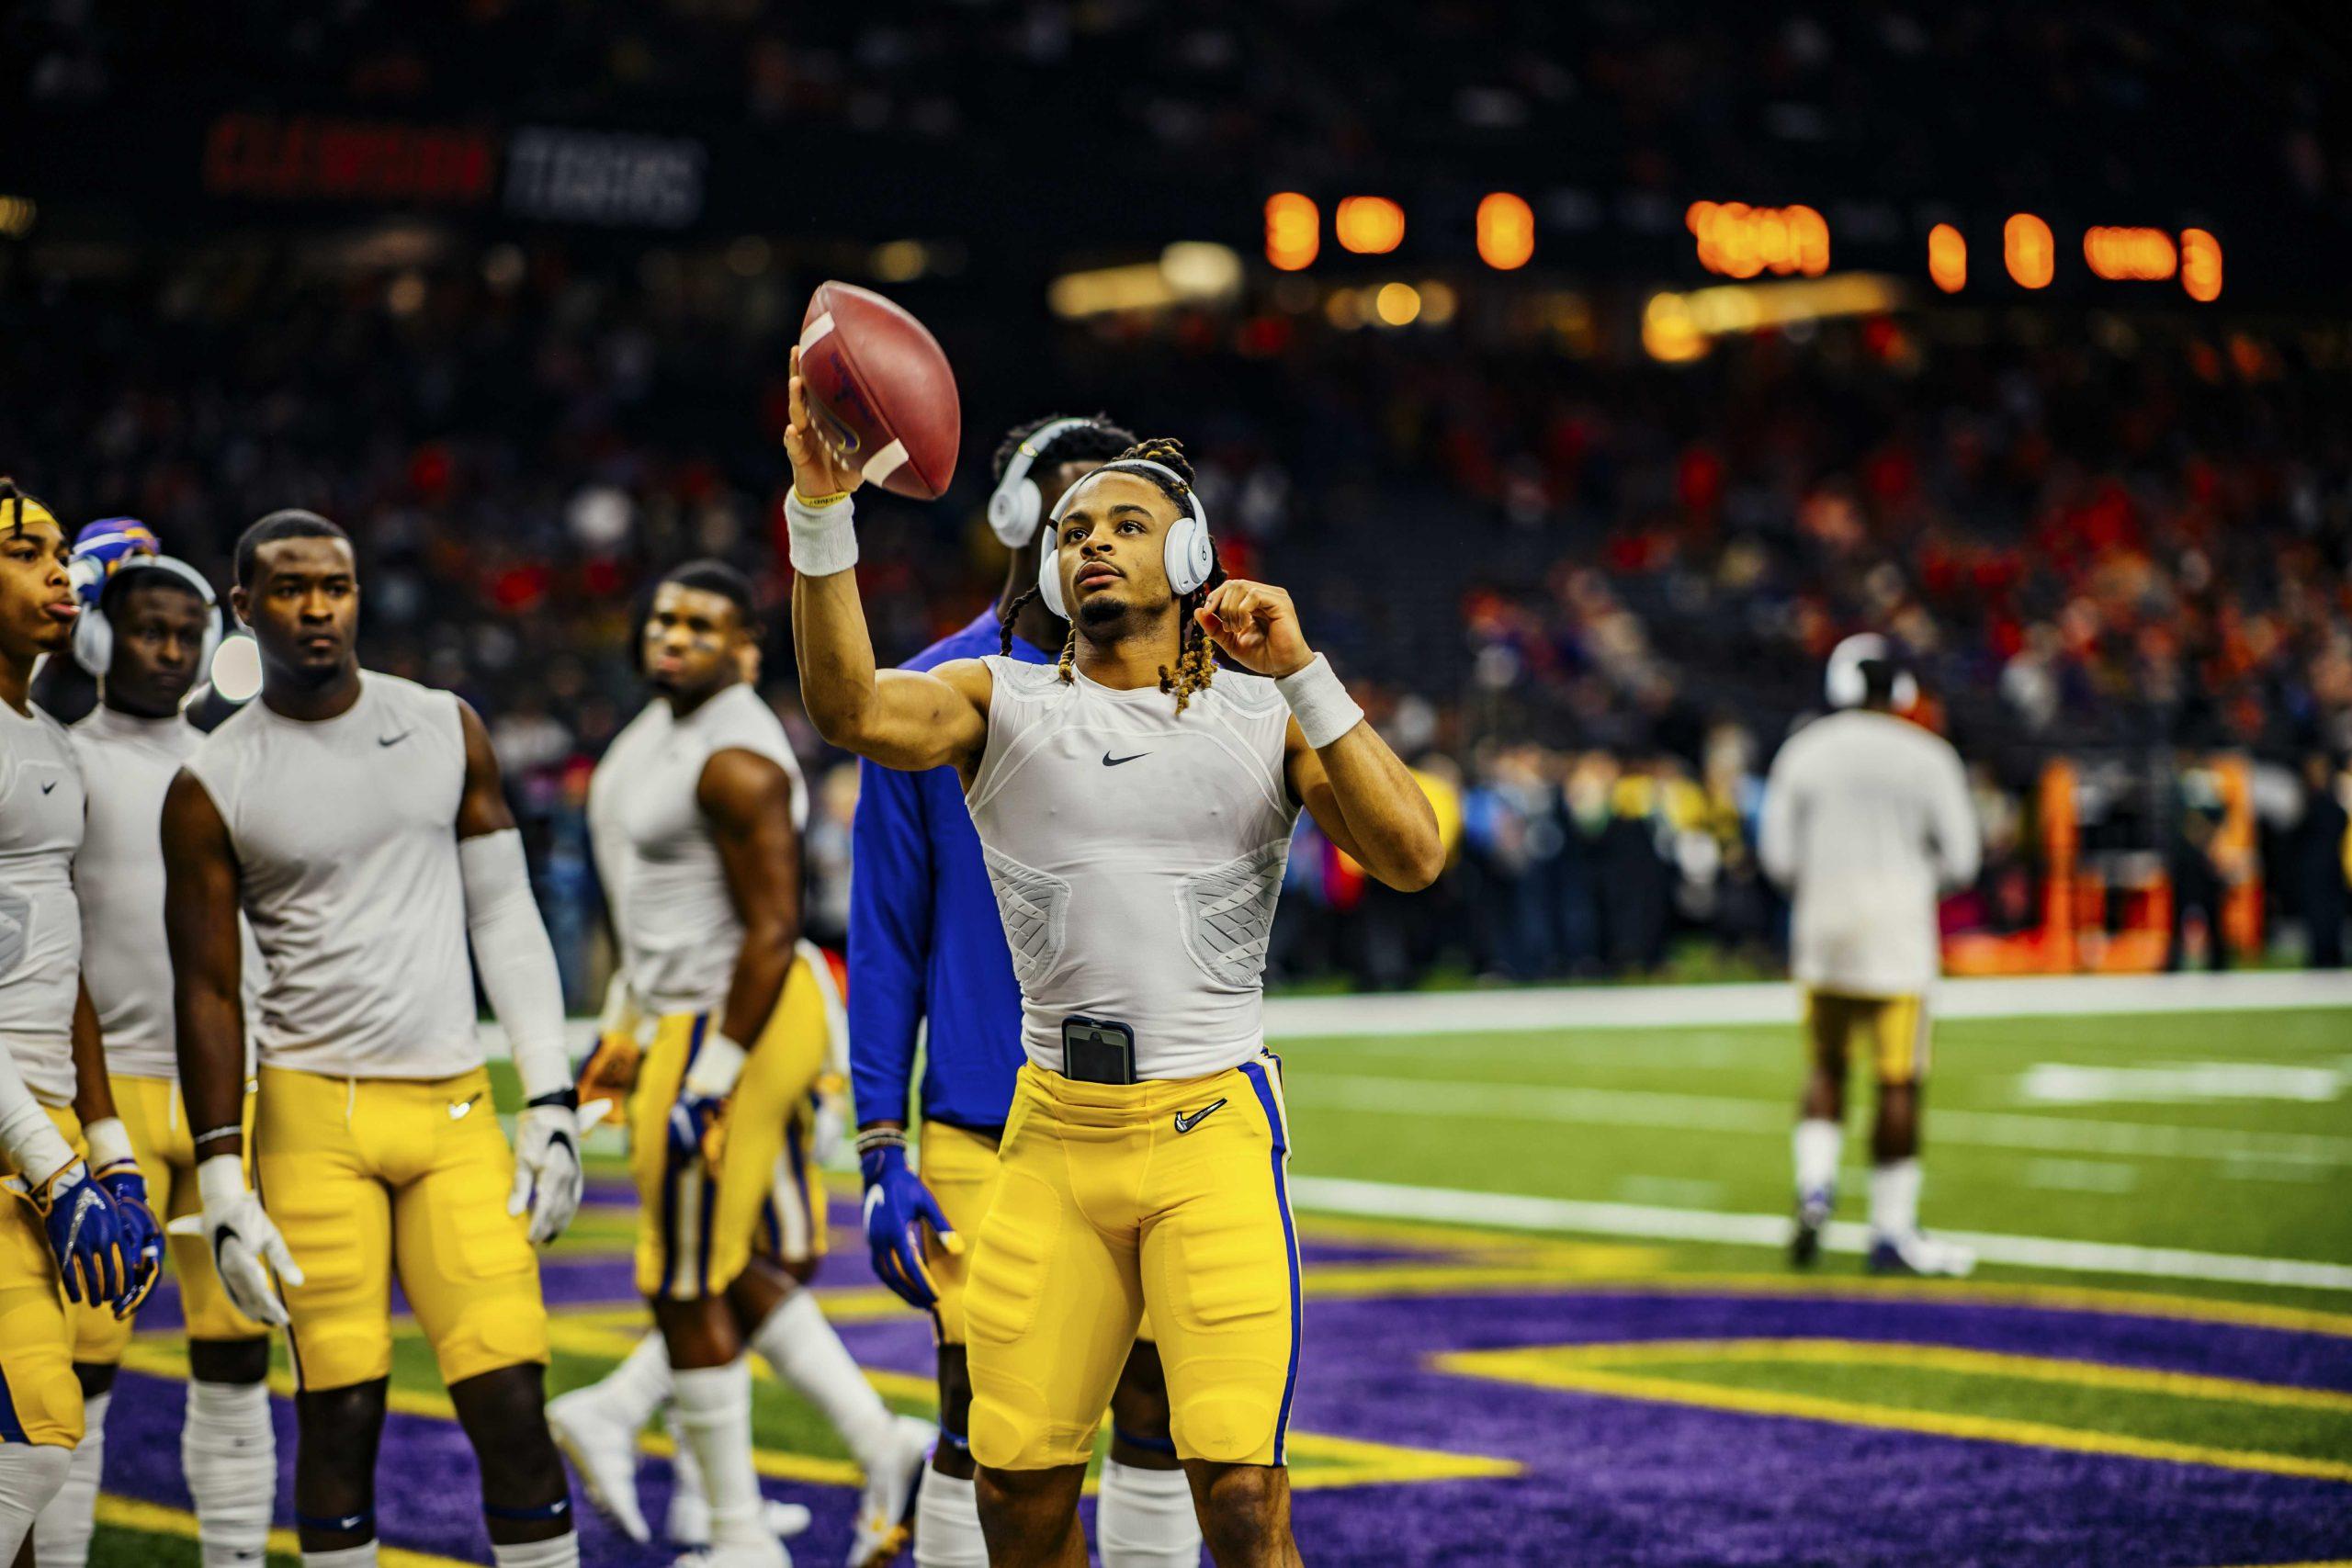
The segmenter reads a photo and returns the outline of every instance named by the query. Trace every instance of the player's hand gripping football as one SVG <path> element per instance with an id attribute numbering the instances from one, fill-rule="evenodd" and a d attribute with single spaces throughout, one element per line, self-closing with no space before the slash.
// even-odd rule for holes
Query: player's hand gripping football
<path id="1" fill-rule="evenodd" d="M 579 1127 L 574 1093 L 565 1089 L 529 1101 L 518 1118 L 515 1129 L 515 1179 L 509 1203 L 511 1216 L 529 1212 L 528 1238 L 535 1247 L 554 1241 L 571 1223 L 582 1201 L 584 1180 L 579 1151 Z"/>
<path id="2" fill-rule="evenodd" d="M 1213 589 L 1196 613 L 1196 619 L 1217 649 L 1238 665 L 1259 675 L 1281 678 L 1306 667 L 1315 658 L 1299 626 L 1293 601 L 1285 589 L 1234 578 Z"/>
<path id="3" fill-rule="evenodd" d="M 841 455 L 820 418 L 812 412 L 800 368 L 800 352 L 797 346 L 791 351 L 788 389 L 788 420 L 784 443 L 794 472 L 794 486 L 803 500 L 812 502 L 853 491 L 865 482 L 862 470 Z"/>
<path id="4" fill-rule="evenodd" d="M 938 1305 L 938 1291 L 923 1260 L 922 1225 L 928 1224 L 949 1254 L 961 1256 L 965 1245 L 924 1184 L 908 1166 L 903 1142 L 885 1142 L 872 1145 L 861 1152 L 860 1168 L 865 1190 L 862 1213 L 876 1273 L 888 1288 L 917 1309 L 930 1311 Z"/>
<path id="5" fill-rule="evenodd" d="M 221 1282 L 232 1303 L 250 1319 L 268 1325 L 285 1326 L 288 1319 L 270 1270 L 288 1285 L 303 1285 L 306 1278 L 256 1195 L 248 1188 L 240 1157 L 223 1154 L 202 1160 L 198 1168 L 203 1226 Z"/>

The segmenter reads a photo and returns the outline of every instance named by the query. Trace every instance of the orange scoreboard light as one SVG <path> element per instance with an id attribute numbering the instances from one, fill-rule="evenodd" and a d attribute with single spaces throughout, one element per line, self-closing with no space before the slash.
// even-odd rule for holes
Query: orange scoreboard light
<path id="1" fill-rule="evenodd" d="M 1498 191 L 1488 194 L 1479 203 L 1476 216 L 1476 248 L 1483 262 L 1498 270 L 1514 270 L 1525 265 L 1532 257 L 1534 247 L 1534 217 L 1529 203 L 1515 194 Z"/>
<path id="2" fill-rule="evenodd" d="M 2222 287 L 2222 252 L 2219 241 L 2208 231 L 2191 228 L 2183 231 L 2180 239 L 2180 276 L 2185 292 L 2194 300 L 2209 303 L 2219 297 Z"/>
<path id="3" fill-rule="evenodd" d="M 2163 230 L 2144 227 L 2095 226 L 2086 231 L 2083 244 L 2085 259 L 2095 276 L 2109 280 L 2163 280 L 2174 276 L 2179 262 L 2173 238 Z"/>
<path id="4" fill-rule="evenodd" d="M 1938 288 L 1948 293 L 1956 293 L 1965 286 L 1967 273 L 1967 244 L 1960 231 L 1950 223 L 1939 223 L 1932 228 L 1928 238 L 1928 260 L 1930 277 Z"/>
<path id="5" fill-rule="evenodd" d="M 1692 203 L 1686 212 L 1686 225 L 1696 238 L 1698 261 L 1709 271 L 1737 278 L 1750 278 L 1768 271 L 1775 275 L 1817 276 L 1828 270 L 1831 240 L 1826 221 L 1818 211 L 1803 204 L 1782 208 L 1752 207 L 1741 202 L 1720 203 L 1702 200 Z"/>
<path id="6" fill-rule="evenodd" d="M 2047 222 L 2032 213 L 2012 214 L 2004 227 L 2004 258 L 2009 276 L 2020 286 L 2029 289 L 2039 289 L 2051 284 L 2055 271 L 2055 251 L 2053 235 Z"/>
<path id="7" fill-rule="evenodd" d="M 1395 251 L 1404 237 L 1406 223 L 1404 209 L 1396 202 L 1381 197 L 1359 196 L 1341 198 L 1335 210 L 1335 236 L 1342 248 L 1355 254 L 1380 254 Z"/>
<path id="8" fill-rule="evenodd" d="M 1264 205 L 1264 247 L 1267 262 L 1281 271 L 1299 271 L 1312 264 L 1320 251 L 1319 210 L 1314 199 L 1298 192 L 1283 192 L 1268 197 Z"/>

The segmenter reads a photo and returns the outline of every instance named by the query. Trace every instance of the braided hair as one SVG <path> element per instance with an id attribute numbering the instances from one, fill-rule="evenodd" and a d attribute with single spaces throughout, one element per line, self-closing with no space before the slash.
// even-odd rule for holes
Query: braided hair
<path id="1" fill-rule="evenodd" d="M 1137 444 L 1134 433 L 1112 422 L 1105 412 L 1089 416 L 1047 415 L 1010 429 L 992 456 L 991 476 L 1001 482 L 1021 444 L 1046 427 L 1069 417 L 1084 417 L 1088 423 L 1067 428 L 1051 438 L 1035 454 L 1030 471 L 1032 475 L 1064 463 L 1111 460 Z M 1000 616 L 1001 654 L 1010 656 L 1015 622 L 1027 604 L 1040 596 L 1041 590 L 1034 581 L 1005 606 Z M 1074 656 L 1074 631 L 1071 644 L 1065 648 L 1064 664 Z"/>

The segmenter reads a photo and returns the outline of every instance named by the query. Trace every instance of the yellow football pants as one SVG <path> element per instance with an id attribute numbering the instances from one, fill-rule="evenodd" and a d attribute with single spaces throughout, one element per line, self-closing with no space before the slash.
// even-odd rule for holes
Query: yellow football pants
<path id="1" fill-rule="evenodd" d="M 729 1098 L 718 1169 L 699 1156 L 679 1160 L 669 1149 L 668 1122 L 689 1066 L 717 1016 L 709 1013 L 673 1013 L 661 1018 L 630 1103 L 631 1168 L 641 1205 L 636 1255 L 636 1283 L 643 1295 L 684 1301 L 723 1292 L 757 1255 L 786 1265 L 813 1260 L 827 1248 L 826 1215 L 820 1174 L 814 1156 L 814 1092 L 827 1060 L 831 1027 L 818 979 L 804 957 L 797 962 Z"/>
<path id="2" fill-rule="evenodd" d="M 1810 989 L 1805 992 L 1805 1028 L 1818 1060 L 1847 1060 L 1858 1035 L 1868 1041 L 1874 1072 L 1883 1084 L 1907 1085 L 1926 1077 L 1930 1058 L 1930 1022 L 1925 997 L 1917 994 L 1878 998 Z"/>
<path id="3" fill-rule="evenodd" d="M 255 1190 L 307 1279 L 285 1291 L 297 1376 L 305 1390 L 333 1389 L 388 1376 L 391 1359 L 390 1286 L 395 1276 L 436 1357 L 445 1383 L 549 1358 L 548 1330 L 536 1258 L 526 1237 L 527 1218 L 507 1213 L 515 1164 L 492 1107 L 485 1069 L 434 1080 L 351 1079 L 264 1066 L 254 1104 Z"/>
<path id="4" fill-rule="evenodd" d="M 60 1277 L 37 1209 L 13 1184 L 10 1191 L 0 1195 L 0 1441 L 71 1448 L 79 1442 L 85 1428 L 80 1384 L 74 1372 L 73 1334 Z M 79 1128 L 70 1110 L 50 1111 L 77 1147 Z"/>
<path id="5" fill-rule="evenodd" d="M 978 1233 L 963 1301 L 974 1397 L 970 1438 L 974 1458 L 993 1469 L 1029 1470 L 1083 1462 L 1148 1306 L 1168 1384 L 1173 1441 L 1180 1457 L 1227 1463 L 1283 1464 L 1300 1341 L 1300 1266 L 1285 1188 L 1288 1137 L 1275 1059 L 1264 1055 L 1204 1078 L 1113 1086 L 1086 1084 L 1025 1066 L 1001 1145 L 996 1192 Z"/>

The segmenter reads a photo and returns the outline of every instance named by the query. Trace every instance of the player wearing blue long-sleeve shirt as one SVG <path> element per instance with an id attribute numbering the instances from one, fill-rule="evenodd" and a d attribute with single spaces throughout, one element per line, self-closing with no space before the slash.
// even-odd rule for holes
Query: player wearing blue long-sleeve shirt
<path id="1" fill-rule="evenodd" d="M 988 1562 L 973 1495 L 973 1461 L 963 1440 L 972 1394 L 965 1356 L 963 1236 L 975 1234 L 993 1195 L 997 1146 L 1022 1064 L 1021 1002 L 997 906 L 955 768 L 907 773 L 864 763 L 855 818 L 848 956 L 852 1078 L 860 1122 L 867 1232 L 876 1271 L 901 1297 L 933 1313 L 937 1329 L 941 1438 L 918 1504 L 914 1552 L 919 1568 L 979 1568 Z M 997 606 L 906 662 L 913 670 L 1002 652 L 1026 662 L 1052 662 L 1069 630 L 1035 595 L 1036 530 L 1067 489 L 1134 442 L 1133 434 L 1099 417 L 1041 420 L 1011 432 L 996 454 L 989 523 L 1014 557 Z M 1098 1507 L 1097 1543 L 1105 1568 L 1161 1568 L 1199 1562 L 1200 1531 L 1170 1436 L 1166 1386 L 1147 1324 L 1113 1397 L 1114 1440 Z M 919 1039 L 923 1040 L 919 1169 L 909 1169 L 902 1142 Z"/>

